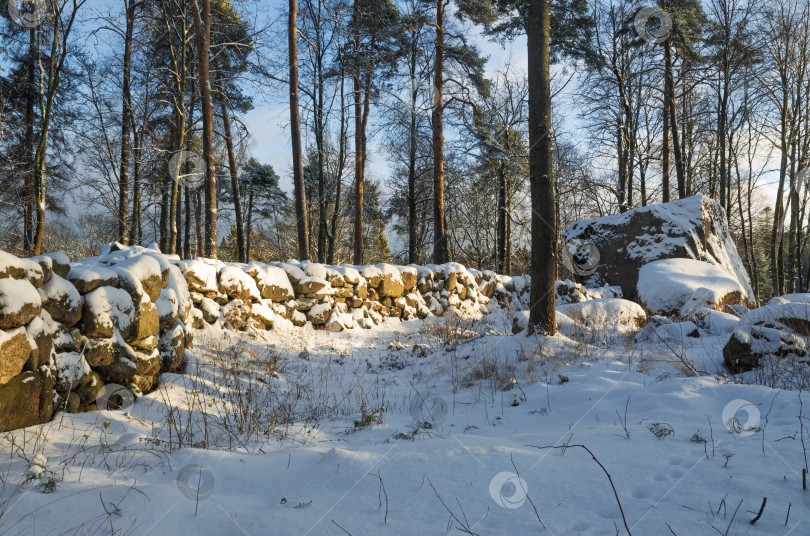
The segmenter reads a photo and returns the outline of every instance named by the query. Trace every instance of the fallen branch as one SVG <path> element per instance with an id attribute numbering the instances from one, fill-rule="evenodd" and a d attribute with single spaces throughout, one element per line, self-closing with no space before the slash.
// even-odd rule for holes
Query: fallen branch
<path id="1" fill-rule="evenodd" d="M 611 486 L 615 498 L 622 517 L 625 528 L 627 530 L 628 536 L 632 536 L 630 529 L 628 526 L 625 514 L 612 478 L 604 466 L 596 457 L 588 447 L 582 444 L 578 444 L 574 445 L 554 446 L 545 446 L 527 445 L 525 446 L 536 448 L 541 450 L 546 449 L 559 449 L 575 447 L 584 449 L 599 466 L 607 477 Z"/>
<path id="2" fill-rule="evenodd" d="M 763 497 L 763 500 L 760 507 L 759 511 L 754 519 L 752 519 L 750 523 L 753 525 L 754 524 L 760 519 L 764 511 L 766 505 L 767 499 L 767 497 Z"/>

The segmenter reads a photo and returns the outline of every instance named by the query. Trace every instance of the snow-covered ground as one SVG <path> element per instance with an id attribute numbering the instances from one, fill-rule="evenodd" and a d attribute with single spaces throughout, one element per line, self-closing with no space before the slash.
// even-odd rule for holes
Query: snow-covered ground
<path id="1" fill-rule="evenodd" d="M 636 343 L 632 324 L 609 336 L 580 329 L 549 339 L 511 334 L 511 320 L 499 313 L 474 321 L 446 318 L 401 322 L 390 319 L 372 330 L 347 330 L 338 334 L 304 328 L 237 335 L 207 326 L 196 334 L 184 375 L 162 375 L 160 388 L 122 409 L 72 415 L 61 414 L 48 424 L 2 435 L 0 534 L 243 534 L 248 535 L 521 534 L 759 534 L 810 534 L 810 491 L 802 491 L 802 469 L 806 464 L 800 427 L 800 393 L 732 382 L 722 372 L 722 349 L 734 325 L 694 338 L 673 329 Z M 761 519 L 750 524 L 767 496 Z"/>

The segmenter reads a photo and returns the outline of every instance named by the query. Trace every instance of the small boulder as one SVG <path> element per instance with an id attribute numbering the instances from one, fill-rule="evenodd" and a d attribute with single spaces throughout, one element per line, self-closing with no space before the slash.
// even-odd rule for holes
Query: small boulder
<path id="1" fill-rule="evenodd" d="M 55 272 L 51 277 L 43 286 L 38 289 L 41 299 L 43 308 L 52 316 L 54 320 L 61 322 L 69 326 L 73 326 L 81 319 L 82 307 L 81 296 L 74 286 Z"/>
<path id="2" fill-rule="evenodd" d="M 0 280 L 0 329 L 9 329 L 23 326 L 40 313 L 42 305 L 42 300 L 36 288 L 28 281 L 24 279 L 13 279 L 5 278 Z"/>
<path id="3" fill-rule="evenodd" d="M 53 378 L 49 375 L 40 371 L 33 371 L 17 375 L 0 387 L 0 431 L 4 431 L 31 426 L 44 423 L 50 420 L 53 414 L 54 386 Z"/>
<path id="4" fill-rule="evenodd" d="M 104 286 L 92 291 L 84 296 L 84 303 L 82 313 L 83 332 L 86 337 L 111 338 L 115 329 L 124 334 L 129 333 L 135 318 L 135 308 L 131 296 L 125 290 Z"/>
<path id="5" fill-rule="evenodd" d="M 93 291 L 101 287 L 118 287 L 118 274 L 110 268 L 91 259 L 83 259 L 82 261 L 71 263 L 71 268 L 67 275 L 66 279 L 83 295 Z"/>
<path id="6" fill-rule="evenodd" d="M 24 328 L 18 328 L 13 330 L 7 331 L 0 330 L 0 385 L 6 384 L 10 381 L 22 371 L 32 352 L 32 348 Z"/>
<path id="7" fill-rule="evenodd" d="M 233 300 L 237 298 L 253 301 L 257 301 L 262 297 L 254 279 L 243 270 L 236 266 L 224 266 L 219 274 L 219 290 Z"/>

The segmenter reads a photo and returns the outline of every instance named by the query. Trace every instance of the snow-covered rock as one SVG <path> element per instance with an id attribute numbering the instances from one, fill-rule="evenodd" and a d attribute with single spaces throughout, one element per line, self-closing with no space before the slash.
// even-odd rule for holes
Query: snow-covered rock
<path id="1" fill-rule="evenodd" d="M 82 313 L 83 333 L 89 337 L 98 337 L 105 338 L 112 337 L 114 329 L 122 333 L 129 333 L 135 319 L 135 308 L 131 296 L 125 290 L 104 286 L 96 289 L 84 296 L 84 304 Z"/>
<path id="2" fill-rule="evenodd" d="M 41 287 L 37 289 L 40 295 L 42 303 L 42 307 L 49 312 L 54 319 L 67 325 L 72 326 L 78 322 L 81 317 L 81 296 L 74 286 L 57 274 L 53 273 L 50 279 Z"/>
<path id="3" fill-rule="evenodd" d="M 0 282 L 0 329 L 16 328 L 24 325 L 40 313 L 42 305 L 41 298 L 36 288 L 26 279 L 18 279 L 2 278 Z"/>
<path id="4" fill-rule="evenodd" d="M 230 298 L 249 298 L 250 300 L 257 301 L 262 297 L 254 279 L 238 266 L 227 265 L 223 267 L 219 274 L 219 290 Z"/>
<path id="5" fill-rule="evenodd" d="M 259 266 L 251 267 L 252 275 L 256 282 L 262 298 L 270 299 L 275 302 L 285 302 L 295 297 L 293 287 L 285 271 L 278 267 L 269 265 Z"/>
<path id="6" fill-rule="evenodd" d="M 735 277 L 720 266 L 692 259 L 678 258 L 655 261 L 642 267 L 638 276 L 637 291 L 638 299 L 648 311 L 654 314 L 674 314 L 680 311 L 686 315 L 704 308 L 720 309 L 727 304 L 745 303 L 748 299 L 748 293 Z"/>
<path id="7" fill-rule="evenodd" d="M 792 302 L 781 299 L 772 301 L 767 305 L 744 314 L 739 321 L 739 326 L 732 334 L 723 351 L 725 362 L 734 371 L 745 371 L 757 366 L 762 357 L 771 355 L 781 357 L 788 355 L 804 356 L 807 352 L 807 343 L 810 336 L 810 303 Z"/>
<path id="8" fill-rule="evenodd" d="M 567 228 L 563 233 L 564 241 L 580 240 L 593 245 L 598 252 L 598 263 L 591 274 L 582 279 L 590 287 L 599 287 L 605 284 L 621 286 L 625 299 L 636 299 L 639 270 L 644 266 L 655 261 L 671 258 L 690 258 L 717 265 L 736 280 L 747 296 L 753 296 L 749 278 L 729 231 L 723 209 L 716 201 L 704 196 L 699 195 L 679 200 L 633 209 L 621 214 L 595 219 L 578 221 Z"/>
<path id="9" fill-rule="evenodd" d="M 572 304 L 566 304 L 558 306 L 559 311 L 579 324 L 592 328 L 602 328 L 610 326 L 626 326 L 632 328 L 639 328 L 644 324 L 646 317 L 644 309 L 636 303 L 621 298 L 603 298 Z"/>

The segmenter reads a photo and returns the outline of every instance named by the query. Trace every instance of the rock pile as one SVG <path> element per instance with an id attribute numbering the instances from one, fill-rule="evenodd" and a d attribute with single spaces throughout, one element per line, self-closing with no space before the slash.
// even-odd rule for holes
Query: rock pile
<path id="1" fill-rule="evenodd" d="M 464 314 L 485 314 L 490 313 L 493 299 L 500 305 L 507 305 L 514 299 L 524 299 L 528 286 L 527 278 L 500 276 L 493 272 L 472 270 L 455 263 L 423 266 L 382 264 L 363 266 L 332 266 L 309 262 L 258 263 L 238 264 L 199 258 L 179 263 L 187 280 L 194 309 L 190 312 L 192 325 L 199 328 L 204 322 L 234 329 L 268 329 L 276 325 L 305 326 L 336 332 L 346 329 L 371 328 L 389 317 L 408 320 L 442 314 L 452 309 Z"/>
<path id="2" fill-rule="evenodd" d="M 69 411 L 91 408 L 105 383 L 122 384 L 137 393 L 155 388 L 159 372 L 177 371 L 183 362 L 185 348 L 191 341 L 184 324 L 191 311 L 191 301 L 185 280 L 174 259 L 163 255 L 155 248 L 127 247 L 114 244 L 106 247 L 100 256 L 71 263 L 66 254 L 54 253 L 23 260 L 0 250 L 0 431 L 46 422 L 56 409 L 63 408 Z"/>

